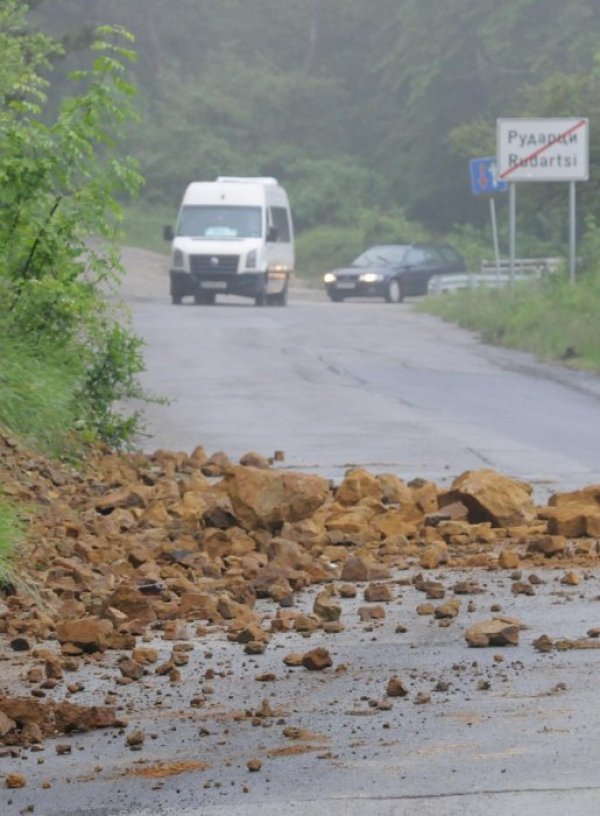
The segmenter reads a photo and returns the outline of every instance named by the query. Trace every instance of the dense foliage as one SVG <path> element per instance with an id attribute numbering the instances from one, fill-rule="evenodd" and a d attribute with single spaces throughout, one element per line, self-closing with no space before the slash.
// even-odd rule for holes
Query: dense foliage
<path id="1" fill-rule="evenodd" d="M 134 74 L 140 86 L 145 125 L 132 134 L 130 144 L 147 178 L 145 200 L 175 207 L 185 184 L 192 178 L 211 178 L 221 173 L 278 175 L 290 188 L 300 232 L 312 229 L 356 229 L 364 212 L 394 217 L 401 211 L 433 230 L 446 231 L 456 223 L 486 223 L 487 207 L 469 193 L 467 158 L 495 152 L 494 124 L 497 117 L 527 115 L 583 115 L 592 118 L 593 157 L 600 148 L 598 77 L 594 61 L 600 39 L 600 6 L 596 0 L 511 0 L 510 4 L 489 0 L 378 0 L 244 0 L 98 0 L 37 0 L 36 18 L 42 29 L 69 36 L 70 45 L 81 42 L 90 25 L 99 22 L 121 23 L 136 34 L 140 58 Z M 521 223 L 545 241 L 561 240 L 567 203 L 564 188 L 557 184 L 551 191 L 528 188 L 518 209 Z M 581 204 L 589 213 L 598 210 L 598 180 L 586 184 Z M 549 198 L 548 207 L 539 208 L 540 196 Z"/>
<path id="2" fill-rule="evenodd" d="M 79 92 L 63 98 L 52 117 L 46 109 L 46 81 L 41 75 L 63 49 L 46 35 L 26 33 L 26 8 L 17 0 L 5 0 L 0 10 L 0 206 L 3 216 L 0 222 L 0 343 L 4 349 L 0 370 L 5 386 L 11 383 L 10 361 L 17 346 L 24 365 L 28 359 L 58 360 L 58 368 L 68 368 L 71 384 L 71 417 L 80 429 L 114 444 L 128 440 L 137 428 L 138 416 L 122 414 L 115 406 L 120 398 L 142 395 L 136 376 L 142 369 L 139 340 L 130 332 L 125 319 L 104 296 L 120 272 L 113 241 L 119 218 L 118 194 L 135 192 L 142 180 L 132 160 L 117 158 L 114 148 L 119 131 L 133 113 L 128 101 L 134 89 L 124 78 L 124 64 L 136 56 L 129 49 L 130 34 L 115 28 L 99 29 L 91 47 L 94 55 L 88 68 L 73 73 Z M 14 402 L 15 392 L 6 386 L 0 398 L 0 420 Z"/>

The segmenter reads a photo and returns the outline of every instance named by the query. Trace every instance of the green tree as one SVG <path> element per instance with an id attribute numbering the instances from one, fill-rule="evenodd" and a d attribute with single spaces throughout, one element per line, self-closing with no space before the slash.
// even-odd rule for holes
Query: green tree
<path id="1" fill-rule="evenodd" d="M 105 299 L 106 288 L 117 280 L 121 270 L 114 244 L 121 213 L 115 196 L 137 192 L 143 182 L 134 161 L 116 157 L 116 138 L 133 114 L 129 101 L 135 90 L 124 78 L 124 63 L 136 57 L 130 46 L 132 38 L 126 31 L 112 27 L 101 29 L 92 47 L 96 56 L 90 69 L 72 75 L 83 89 L 80 94 L 65 98 L 54 121 L 44 121 L 47 82 L 40 73 L 61 50 L 53 40 L 41 34 L 26 34 L 26 8 L 17 0 L 7 0 L 0 11 L 0 169 L 0 282 L 4 293 L 0 310 L 0 326 L 5 332 L 22 337 L 43 354 L 49 348 L 62 348 L 79 368 L 78 399 L 81 405 L 81 425 L 114 444 L 129 439 L 138 425 L 138 416 L 121 416 L 114 403 L 125 397 L 142 395 L 136 376 L 143 368 L 139 342 Z"/>

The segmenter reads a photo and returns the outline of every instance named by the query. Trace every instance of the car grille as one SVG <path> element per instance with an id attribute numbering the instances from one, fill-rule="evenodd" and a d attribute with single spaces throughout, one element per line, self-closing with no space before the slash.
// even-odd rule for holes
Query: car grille
<path id="1" fill-rule="evenodd" d="M 190 258 L 190 271 L 194 276 L 209 280 L 221 280 L 225 277 L 230 276 L 237 273 L 239 259 L 239 255 L 192 255 Z"/>
<path id="2" fill-rule="evenodd" d="M 356 275 L 350 274 L 337 274 L 336 278 L 338 282 L 351 282 L 358 283 L 359 279 Z"/>

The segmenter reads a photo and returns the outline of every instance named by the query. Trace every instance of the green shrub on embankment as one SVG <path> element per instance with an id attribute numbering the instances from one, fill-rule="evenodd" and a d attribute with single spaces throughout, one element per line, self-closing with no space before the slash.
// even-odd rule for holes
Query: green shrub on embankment
<path id="1" fill-rule="evenodd" d="M 63 352 L 58 351 L 42 353 L 22 340 L 16 341 L 0 329 L 0 345 L 2 352 L 0 359 L 0 432 L 4 431 L 28 447 L 50 455 L 62 455 L 68 451 L 73 442 L 72 436 L 77 425 L 80 409 L 76 397 L 79 380 L 78 365 Z"/>
<path id="2" fill-rule="evenodd" d="M 23 538 L 23 525 L 18 513 L 14 507 L 0 495 L 0 587 L 10 582 L 12 575 L 12 565 L 14 557 Z"/>
<path id="3" fill-rule="evenodd" d="M 566 270 L 539 281 L 516 283 L 513 288 L 491 289 L 481 288 L 428 297 L 418 308 L 478 333 L 485 342 L 532 352 L 543 360 L 567 360 L 578 367 L 600 372 L 600 263 L 586 265 L 575 283 L 570 283 Z"/>

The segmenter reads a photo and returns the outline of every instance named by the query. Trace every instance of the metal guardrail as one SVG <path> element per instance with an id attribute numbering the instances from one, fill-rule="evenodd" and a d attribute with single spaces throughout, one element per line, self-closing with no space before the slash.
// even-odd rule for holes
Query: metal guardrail
<path id="1" fill-rule="evenodd" d="M 495 261 L 482 260 L 479 273 L 467 273 L 451 275 L 436 275 L 431 278 L 428 285 L 428 294 L 441 294 L 469 288 L 476 288 L 484 286 L 493 288 L 505 286 L 510 283 L 510 260 L 502 259 L 497 265 Z M 525 258 L 515 259 L 513 281 L 519 281 L 537 279 L 557 271 L 564 262 L 562 258 L 550 257 L 552 258 Z"/>

